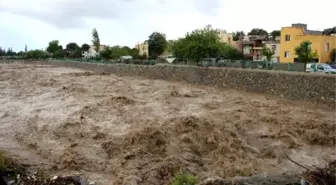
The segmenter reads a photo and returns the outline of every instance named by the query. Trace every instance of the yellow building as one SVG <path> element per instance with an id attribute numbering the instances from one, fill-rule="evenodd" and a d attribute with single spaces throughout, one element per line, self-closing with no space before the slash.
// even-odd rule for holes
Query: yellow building
<path id="1" fill-rule="evenodd" d="M 226 43 L 233 45 L 235 45 L 235 41 L 233 41 L 233 34 L 231 33 L 229 33 L 225 30 L 220 30 L 219 33 L 220 40 Z"/>
<path id="2" fill-rule="evenodd" d="M 145 55 L 148 59 L 148 44 L 149 43 L 145 42 L 141 44 L 137 44 L 135 47 L 137 50 L 138 48 L 139 54 L 141 56 Z"/>
<path id="3" fill-rule="evenodd" d="M 336 48 L 336 36 L 332 36 L 322 35 L 322 32 L 316 31 L 307 30 L 307 24 L 292 24 L 292 27 L 284 27 L 281 29 L 280 50 L 280 62 L 288 63 L 292 63 L 296 60 L 297 56 L 295 54 L 295 48 L 300 45 L 301 42 L 306 41 L 310 41 L 312 44 L 312 50 L 317 52 L 318 57 L 316 61 L 324 63 L 330 61 L 330 58 L 332 49 Z"/>

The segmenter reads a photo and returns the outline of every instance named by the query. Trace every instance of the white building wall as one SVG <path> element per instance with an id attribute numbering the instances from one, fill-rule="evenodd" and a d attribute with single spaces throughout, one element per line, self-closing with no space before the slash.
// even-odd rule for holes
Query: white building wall
<path id="1" fill-rule="evenodd" d="M 267 43 L 265 44 L 266 46 L 267 47 L 274 50 L 275 52 L 275 53 L 272 59 L 273 62 L 280 62 L 280 43 Z M 266 61 L 266 56 L 265 59 Z"/>

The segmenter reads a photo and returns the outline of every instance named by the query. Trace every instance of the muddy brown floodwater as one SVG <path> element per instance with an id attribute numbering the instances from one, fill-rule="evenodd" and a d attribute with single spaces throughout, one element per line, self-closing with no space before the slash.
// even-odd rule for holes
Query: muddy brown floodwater
<path id="1" fill-rule="evenodd" d="M 236 176 L 247 176 L 264 172 L 271 174 L 302 170 L 285 157 L 284 151 L 294 160 L 305 165 L 323 165 L 335 158 L 335 118 L 333 109 L 311 105 L 305 102 L 294 102 L 283 99 L 225 89 L 219 89 L 203 86 L 157 80 L 101 74 L 75 69 L 38 65 L 0 64 L 0 149 L 9 152 L 20 160 L 37 168 L 52 169 L 56 172 L 71 173 L 81 173 L 102 184 L 120 184 L 133 181 L 139 184 L 169 184 L 175 172 L 181 168 L 196 175 L 201 179 L 211 176 L 231 177 Z"/>

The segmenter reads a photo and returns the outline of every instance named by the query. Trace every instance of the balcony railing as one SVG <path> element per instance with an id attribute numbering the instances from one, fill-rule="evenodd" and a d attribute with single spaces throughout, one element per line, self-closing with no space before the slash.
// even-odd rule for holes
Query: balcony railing
<path id="1" fill-rule="evenodd" d="M 255 50 L 260 50 L 264 48 L 261 46 L 256 46 L 252 48 Z"/>
<path id="2" fill-rule="evenodd" d="M 253 61 L 262 61 L 264 57 L 262 56 L 254 56 L 253 59 Z"/>

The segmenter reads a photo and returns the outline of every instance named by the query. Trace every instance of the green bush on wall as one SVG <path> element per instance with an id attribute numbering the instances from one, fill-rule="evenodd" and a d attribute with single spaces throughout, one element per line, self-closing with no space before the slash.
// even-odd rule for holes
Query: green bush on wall
<path id="1" fill-rule="evenodd" d="M 186 173 L 181 170 L 174 178 L 172 184 L 173 185 L 196 185 L 198 182 L 198 180 L 196 176 L 190 175 Z"/>

